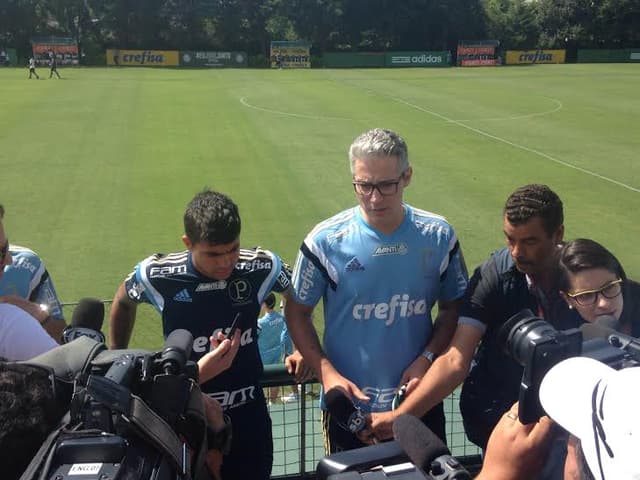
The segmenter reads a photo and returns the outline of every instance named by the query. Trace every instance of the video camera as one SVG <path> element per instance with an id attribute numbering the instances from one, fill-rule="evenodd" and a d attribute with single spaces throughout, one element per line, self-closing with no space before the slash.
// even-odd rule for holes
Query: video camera
<path id="1" fill-rule="evenodd" d="M 383 480 L 387 479 L 400 480 L 470 480 L 471 476 L 458 460 L 453 457 L 443 442 L 416 417 L 409 415 L 400 415 L 393 424 L 394 440 L 365 447 L 336 453 L 325 457 L 317 464 L 316 475 L 317 480 Z"/>
<path id="2" fill-rule="evenodd" d="M 561 361 L 574 356 L 583 356 L 595 359 L 617 370 L 640 365 L 640 341 L 622 334 L 611 328 L 617 323 L 613 317 L 602 317 L 594 323 L 587 323 L 578 328 L 559 331 L 543 319 L 535 316 L 529 309 L 524 309 L 505 322 L 498 332 L 498 344 L 503 346 L 504 350 L 524 368 L 519 394 L 519 408 L 518 417 L 523 424 L 535 422 L 545 413 L 539 401 L 539 389 L 542 379 L 553 366 Z"/>
<path id="3" fill-rule="evenodd" d="M 58 402 L 69 401 L 69 409 L 60 427 L 51 433 L 22 476 L 20 480 L 43 479 L 121 480 L 130 478 L 164 480 L 207 478 L 204 463 L 208 433 L 202 397 L 198 384 L 198 367 L 188 357 L 192 349 L 193 337 L 187 330 L 176 330 L 169 335 L 163 348 L 155 353 L 142 350 L 107 350 L 103 344 L 84 336 L 26 362 L 30 365 L 45 368 L 52 372 L 54 388 Z"/>

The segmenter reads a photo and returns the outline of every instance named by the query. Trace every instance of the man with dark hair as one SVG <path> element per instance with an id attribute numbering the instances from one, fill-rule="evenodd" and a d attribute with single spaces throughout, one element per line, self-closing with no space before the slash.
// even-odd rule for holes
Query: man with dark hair
<path id="1" fill-rule="evenodd" d="M 509 196 L 503 211 L 503 227 L 507 247 L 494 253 L 476 269 L 469 283 L 454 336 L 448 349 L 427 372 L 414 392 L 410 393 L 395 413 L 423 414 L 448 395 L 467 378 L 463 387 L 460 405 L 467 437 L 484 449 L 490 434 L 497 422 L 517 399 L 523 368 L 504 352 L 504 346 L 498 344 L 498 330 L 509 318 L 527 307 L 559 329 L 575 327 L 582 323 L 579 317 L 560 297 L 556 282 L 557 247 L 564 237 L 563 206 L 559 197 L 546 185 L 533 184 L 521 187 Z M 469 370 L 477 348 L 474 367 Z"/>
<path id="2" fill-rule="evenodd" d="M 9 243 L 3 223 L 5 208 L 0 204 L 0 303 L 12 304 L 18 307 L 36 319 L 53 339 L 59 342 L 65 325 L 61 304 L 58 298 L 50 275 L 40 257 L 30 249 Z"/>
<path id="3" fill-rule="evenodd" d="M 263 368 L 258 349 L 257 334 L 257 321 L 262 301 L 273 290 L 287 297 L 290 289 L 290 273 L 287 265 L 273 252 L 259 248 L 245 249 L 240 248 L 241 223 L 237 205 L 223 193 L 205 190 L 194 197 L 187 207 L 184 217 L 185 234 L 181 238 L 187 250 L 176 253 L 152 255 L 139 263 L 116 292 L 110 316 L 110 348 L 124 348 L 128 345 L 134 323 L 137 305 L 142 302 L 149 303 L 161 314 L 164 337 L 177 328 L 188 329 L 194 336 L 192 359 L 199 361 L 202 390 L 220 403 L 231 418 L 233 429 L 231 452 L 223 459 L 222 478 L 269 479 L 273 456 L 270 418 L 260 382 Z M 222 347 L 226 348 L 228 371 L 209 368 L 221 362 L 208 362 L 219 353 Z"/>

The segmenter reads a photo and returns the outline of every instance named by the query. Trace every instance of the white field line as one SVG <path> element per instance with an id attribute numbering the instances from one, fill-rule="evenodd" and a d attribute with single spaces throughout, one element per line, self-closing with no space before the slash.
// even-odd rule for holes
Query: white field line
<path id="1" fill-rule="evenodd" d="M 274 114 L 294 117 L 299 118 L 304 118 L 316 120 L 355 120 L 351 118 L 340 117 L 324 116 L 301 114 L 293 113 L 270 109 L 253 105 L 247 102 L 246 97 L 241 97 L 239 100 L 241 104 L 248 108 Z"/>
<path id="2" fill-rule="evenodd" d="M 516 143 L 462 123 L 462 121 L 449 118 L 434 111 L 426 109 L 401 98 L 388 96 L 397 102 L 401 103 L 419 111 L 424 112 L 448 122 L 459 126 L 485 137 L 534 154 L 553 162 L 619 186 L 634 192 L 640 193 L 640 189 L 621 182 L 584 168 L 572 164 L 554 157 L 541 151 L 522 145 Z"/>
<path id="3" fill-rule="evenodd" d="M 456 119 L 448 120 L 447 123 L 458 122 L 475 122 L 492 121 L 513 120 L 517 120 L 531 118 L 535 117 L 548 115 L 557 112 L 563 108 L 562 102 L 558 100 L 551 97 L 543 97 L 555 103 L 557 105 L 552 109 L 547 110 L 540 112 L 536 112 L 525 114 L 497 117 L 484 118 L 470 119 Z"/>

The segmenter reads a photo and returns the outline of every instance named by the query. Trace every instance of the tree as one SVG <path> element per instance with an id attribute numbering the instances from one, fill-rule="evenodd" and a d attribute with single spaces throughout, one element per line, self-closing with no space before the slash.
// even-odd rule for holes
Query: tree
<path id="1" fill-rule="evenodd" d="M 504 48 L 513 49 L 525 49 L 537 47 L 540 33 L 536 15 L 537 9 L 535 4 L 527 0 L 487 0 L 484 5 L 487 33 L 490 38 L 500 39 Z"/>

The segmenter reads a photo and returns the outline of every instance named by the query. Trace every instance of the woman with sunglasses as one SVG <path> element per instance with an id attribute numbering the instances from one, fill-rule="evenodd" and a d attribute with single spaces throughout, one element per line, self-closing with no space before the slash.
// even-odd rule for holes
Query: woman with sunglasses
<path id="1" fill-rule="evenodd" d="M 618 322 L 616 329 L 625 334 L 640 338 L 640 284 L 628 279 L 621 265 L 615 256 L 599 243 L 589 239 L 577 239 L 567 243 L 561 248 L 559 261 L 561 294 L 571 309 L 575 308 L 586 322 L 593 322 L 601 316 L 613 316 Z"/>

